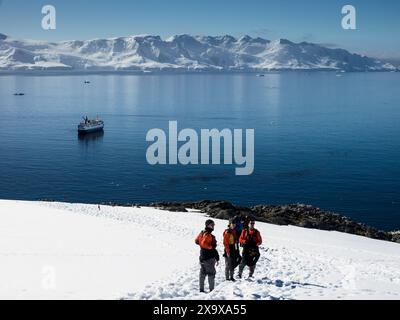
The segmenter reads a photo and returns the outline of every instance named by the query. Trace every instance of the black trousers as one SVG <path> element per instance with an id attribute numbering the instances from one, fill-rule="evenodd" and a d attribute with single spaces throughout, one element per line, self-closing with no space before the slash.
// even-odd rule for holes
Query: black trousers
<path id="1" fill-rule="evenodd" d="M 248 266 L 250 271 L 249 273 L 249 277 L 253 277 L 256 267 L 256 265 L 260 257 L 260 253 L 258 248 L 257 247 L 255 248 L 245 248 L 243 252 L 243 256 L 241 262 L 239 266 L 239 277 L 242 277 L 245 267 Z"/>
<path id="2" fill-rule="evenodd" d="M 239 266 L 239 277 L 242 277 L 244 270 L 247 265 L 244 259 L 242 259 L 242 261 L 240 265 Z M 256 265 L 252 265 L 254 266 L 249 266 L 249 277 L 253 277 L 254 273 L 255 273 Z"/>

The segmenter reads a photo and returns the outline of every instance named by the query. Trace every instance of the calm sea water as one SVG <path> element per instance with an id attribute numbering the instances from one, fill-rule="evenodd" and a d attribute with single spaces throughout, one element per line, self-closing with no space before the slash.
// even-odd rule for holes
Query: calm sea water
<path id="1" fill-rule="evenodd" d="M 49 199 L 65 201 L 94 203 L 109 201 L 128 203 L 174 200 L 224 199 L 245 205 L 264 203 L 281 204 L 302 202 L 334 211 L 383 229 L 400 229 L 400 73 L 353 73 L 338 77 L 333 73 L 281 73 L 259 78 L 252 75 L 236 75 L 86 76 L 0 76 L 0 199 Z M 252 128 L 256 129 L 255 156 L 255 173 L 247 178 L 234 176 L 234 166 L 174 166 L 152 167 L 147 164 L 145 154 L 148 145 L 144 138 L 150 128 L 167 128 L 169 120 L 177 120 L 180 128 Z M 78 139 L 76 127 L 83 115 L 103 117 L 107 126 L 104 135 L 89 136 L 85 139 Z M 14 92 L 25 92 L 26 96 L 14 96 Z M 85 79 L 91 80 L 91 85 L 83 85 Z"/>

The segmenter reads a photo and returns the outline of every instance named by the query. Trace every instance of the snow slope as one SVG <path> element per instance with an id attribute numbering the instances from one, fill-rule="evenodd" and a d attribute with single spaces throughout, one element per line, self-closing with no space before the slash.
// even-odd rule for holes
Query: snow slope
<path id="1" fill-rule="evenodd" d="M 198 294 L 198 249 L 194 244 L 194 238 L 204 225 L 205 217 L 199 213 L 174 213 L 148 208 L 99 207 L 91 205 L 34 202 L 0 201 L 0 298 L 15 299 L 221 299 L 400 299 L 400 246 L 395 243 L 379 241 L 340 233 L 261 224 L 257 226 L 264 237 L 261 259 L 253 281 L 244 280 L 230 283 L 223 282 L 223 263 L 218 267 L 217 286 L 212 294 Z M 217 221 L 216 235 L 220 243 L 226 221 Z"/>
<path id="2" fill-rule="evenodd" d="M 301 70 L 333 70 L 356 71 L 389 71 L 397 69 L 389 63 L 351 53 L 342 49 L 332 49 L 306 42 L 296 43 L 283 39 L 272 41 L 260 38 L 252 38 L 248 36 L 237 38 L 228 35 L 215 37 L 203 36 L 177 35 L 164 40 L 158 36 L 144 35 L 82 41 L 45 42 L 46 41 L 19 40 L 0 34 L 0 71 L 30 71 L 34 70 L 79 71 L 134 71 L 138 72 L 151 71 L 176 71 L 180 72 L 207 71 L 236 71 Z"/>

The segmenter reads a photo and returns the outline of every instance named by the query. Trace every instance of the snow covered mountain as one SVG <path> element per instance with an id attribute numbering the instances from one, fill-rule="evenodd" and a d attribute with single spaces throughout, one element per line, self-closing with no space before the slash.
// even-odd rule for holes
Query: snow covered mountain
<path id="1" fill-rule="evenodd" d="M 273 41 L 247 36 L 236 38 L 228 35 L 224 36 L 201 36 L 179 35 L 163 40 L 160 36 L 142 35 L 105 39 L 98 39 L 83 41 L 75 41 L 51 42 L 27 40 L 19 40 L 0 34 L 0 71 L 32 71 L 37 70 L 76 71 L 134 71 L 138 72 L 163 71 L 191 72 L 196 71 L 251 72 L 256 72 L 274 70 L 333 70 L 356 71 L 392 71 L 396 69 L 392 64 L 352 53 L 342 49 L 332 49 L 306 42 L 296 43 L 283 39 Z"/>
<path id="2" fill-rule="evenodd" d="M 308 299 L 400 299 L 400 244 L 340 233 L 258 223 L 257 227 L 263 236 L 263 244 L 260 249 L 261 253 L 254 280 L 239 280 L 234 283 L 225 281 L 223 260 L 217 270 L 216 289 L 211 293 L 199 294 L 198 279 L 199 267 L 198 263 L 199 249 L 194 243 L 194 239 L 203 227 L 207 217 L 198 212 L 167 212 L 151 208 L 115 207 L 78 204 L 8 201 L 0 201 L 0 299 L 9 299 L 206 299 L 265 300 Z M 216 219 L 216 235 L 219 251 L 222 256 L 222 234 L 228 222 Z"/>

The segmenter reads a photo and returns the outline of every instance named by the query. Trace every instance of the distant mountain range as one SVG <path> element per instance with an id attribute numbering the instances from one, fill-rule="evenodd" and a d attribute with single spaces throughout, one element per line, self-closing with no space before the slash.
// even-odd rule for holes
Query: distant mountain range
<path id="1" fill-rule="evenodd" d="M 351 53 L 343 49 L 334 49 L 307 42 L 296 43 L 283 39 L 271 41 L 261 38 L 254 38 L 247 36 L 236 38 L 228 35 L 222 36 L 203 36 L 177 35 L 164 40 L 160 36 L 142 35 L 104 39 L 98 39 L 82 41 L 74 41 L 52 42 L 16 39 L 0 34 L 0 72 L 35 71 L 76 71 L 111 72 L 120 71 L 143 72 L 259 72 L 279 70 L 316 70 L 357 71 L 394 71 L 398 70 L 393 64 L 364 56 Z"/>

